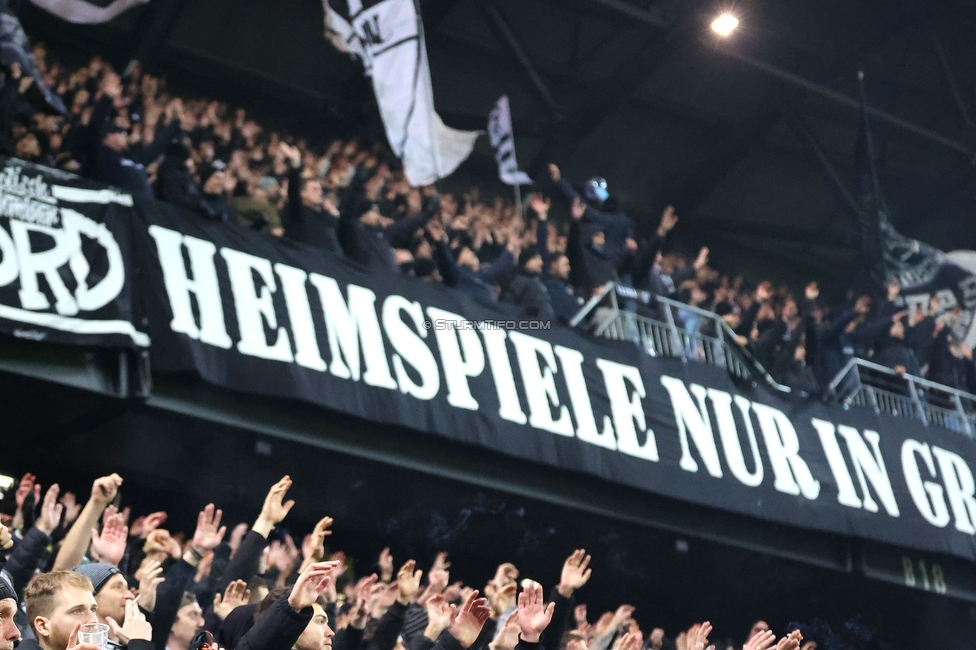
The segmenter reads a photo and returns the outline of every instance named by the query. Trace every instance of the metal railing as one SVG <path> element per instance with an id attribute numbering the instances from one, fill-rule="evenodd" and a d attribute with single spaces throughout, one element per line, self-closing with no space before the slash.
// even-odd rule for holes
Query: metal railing
<path id="1" fill-rule="evenodd" d="M 605 285 L 602 294 L 593 297 L 569 323 L 574 326 L 584 326 L 595 335 L 611 339 L 636 342 L 649 356 L 680 358 L 685 361 L 697 361 L 727 369 L 730 374 L 741 379 L 763 381 L 776 390 L 788 393 L 790 389 L 775 382 L 753 356 L 736 342 L 736 335 L 722 319 L 712 312 L 610 282 Z"/>
<path id="2" fill-rule="evenodd" d="M 912 375 L 900 374 L 889 368 L 862 359 L 852 358 L 831 382 L 829 386 L 830 392 L 838 403 L 845 407 L 854 406 L 870 408 L 877 412 L 920 421 L 925 425 L 932 425 L 973 436 L 976 429 L 976 395 L 965 392 Z"/>

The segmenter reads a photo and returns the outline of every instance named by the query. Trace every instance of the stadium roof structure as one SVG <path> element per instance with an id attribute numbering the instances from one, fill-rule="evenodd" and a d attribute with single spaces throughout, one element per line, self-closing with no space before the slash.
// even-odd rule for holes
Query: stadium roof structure
<path id="1" fill-rule="evenodd" d="M 510 95 L 521 165 L 541 176 L 547 162 L 558 162 L 573 182 L 601 174 L 627 210 L 650 228 L 663 206 L 673 202 L 685 218 L 688 241 L 710 244 L 720 265 L 767 273 L 778 268 L 784 280 L 812 278 L 843 283 L 857 254 L 854 148 L 859 126 L 857 71 L 862 69 L 882 181 L 896 228 L 946 250 L 976 247 L 974 162 L 976 158 L 976 53 L 970 45 L 976 29 L 976 2 L 970 0 L 767 2 L 748 0 L 729 6 L 707 0 L 421 0 L 437 107 L 449 126 L 483 129 L 487 114 L 500 94 Z M 371 90 L 356 63 L 332 49 L 322 36 L 322 6 L 315 0 L 154 0 L 142 14 L 137 9 L 110 26 L 68 31 L 23 2 L 27 30 L 47 40 L 110 46 L 122 62 L 134 53 L 200 89 L 264 103 L 292 122 L 381 131 Z M 487 179 L 495 177 L 490 150 L 484 142 L 461 172 Z M 741 23 L 728 39 L 718 38 L 708 27 L 713 17 L 731 7 Z"/>

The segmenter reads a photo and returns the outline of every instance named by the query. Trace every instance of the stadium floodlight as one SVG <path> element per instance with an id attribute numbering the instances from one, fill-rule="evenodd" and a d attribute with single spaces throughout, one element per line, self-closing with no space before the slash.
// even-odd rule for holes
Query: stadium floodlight
<path id="1" fill-rule="evenodd" d="M 727 37 L 738 27 L 739 22 L 737 18 L 730 13 L 722 13 L 711 22 L 711 29 L 720 36 Z"/>

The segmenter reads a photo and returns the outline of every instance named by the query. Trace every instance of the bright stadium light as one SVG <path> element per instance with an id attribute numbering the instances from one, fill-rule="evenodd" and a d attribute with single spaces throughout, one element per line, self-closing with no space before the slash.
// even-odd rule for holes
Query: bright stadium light
<path id="1" fill-rule="evenodd" d="M 738 19 L 730 13 L 723 13 L 714 19 L 711 25 L 711 29 L 717 34 L 723 37 L 728 37 L 737 27 L 739 23 Z"/>

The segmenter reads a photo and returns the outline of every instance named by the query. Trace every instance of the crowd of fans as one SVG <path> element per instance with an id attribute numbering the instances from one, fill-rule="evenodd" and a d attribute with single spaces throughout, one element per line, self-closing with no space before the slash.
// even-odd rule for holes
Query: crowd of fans
<path id="1" fill-rule="evenodd" d="M 485 301 L 515 305 L 523 318 L 568 323 L 587 300 L 612 281 L 718 314 L 777 381 L 806 393 L 822 394 L 850 357 L 869 358 L 902 374 L 924 375 L 934 381 L 972 392 L 976 391 L 976 372 L 970 348 L 955 337 L 953 326 L 959 311 L 944 313 L 935 297 L 926 309 L 902 310 L 897 283 L 888 287 L 888 301 L 852 295 L 847 305 L 831 309 L 820 302 L 817 284 L 810 284 L 800 297 L 767 281 L 752 285 L 710 267 L 707 247 L 692 260 L 670 250 L 667 239 L 679 220 L 672 207 L 666 208 L 652 237 L 638 242 L 633 221 L 618 209 L 602 178 L 588 181 L 581 196 L 553 164 L 523 214 L 501 199 L 485 200 L 476 188 L 457 196 L 432 187 L 412 188 L 394 159 L 382 145 L 340 140 L 321 145 L 263 129 L 243 111 L 212 101 L 174 97 L 164 79 L 144 73 L 136 63 L 121 77 L 100 57 L 73 71 L 51 63 L 42 45 L 33 53 L 45 80 L 70 107 L 67 116 L 44 112 L 41 96 L 15 64 L 8 69 L 0 97 L 0 152 L 78 173 L 142 197 L 155 197 L 182 207 L 206 219 L 222 221 L 315 246 L 327 255 L 345 256 L 380 273 L 395 273 L 446 284 Z M 680 326 L 708 335 L 709 323 L 689 311 L 679 313 Z M 564 196 L 571 204 L 569 219 L 549 219 L 551 196 Z M 635 315 L 660 318 L 654 304 L 627 307 Z"/>
<path id="2" fill-rule="evenodd" d="M 270 488 L 253 525 L 239 524 L 228 532 L 220 510 L 210 503 L 198 515 L 195 530 L 186 536 L 166 530 L 167 512 L 157 512 L 130 519 L 130 509 L 114 506 L 123 479 L 115 473 L 95 480 L 88 500 L 83 504 L 54 484 L 44 492 L 30 473 L 6 497 L 0 541 L 0 649 L 43 650 L 433 650 L 729 650 L 815 650 L 817 642 L 792 629 L 779 639 L 764 621 L 755 622 L 745 641 L 711 642 L 712 626 L 706 621 L 674 634 L 659 628 L 643 632 L 634 619 L 634 607 L 625 604 L 592 622 L 576 594 L 591 579 L 590 556 L 582 549 L 573 551 L 563 564 L 560 581 L 546 597 L 542 586 L 532 581 L 518 582 L 519 570 L 510 563 L 501 564 L 486 585 L 475 588 L 451 580 L 447 553 L 439 553 L 426 573 L 413 558 L 396 567 L 388 548 L 375 561 L 325 548 L 333 520 L 325 516 L 299 544 L 289 536 L 268 541 L 273 531 L 287 516 L 295 502 L 286 498 L 292 482 L 287 475 Z M 107 634 L 94 644 L 86 634 Z"/>

